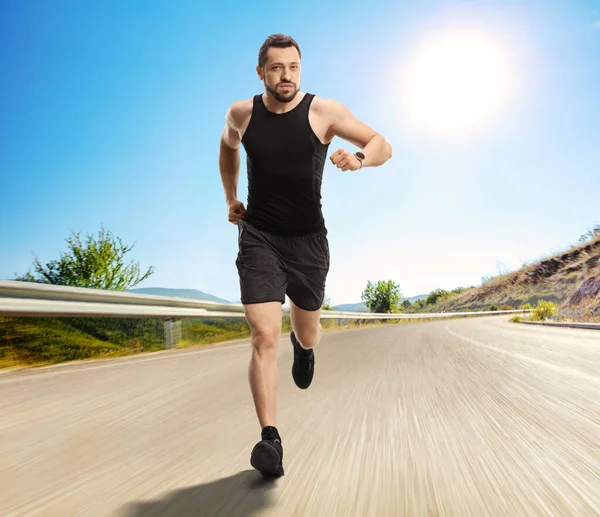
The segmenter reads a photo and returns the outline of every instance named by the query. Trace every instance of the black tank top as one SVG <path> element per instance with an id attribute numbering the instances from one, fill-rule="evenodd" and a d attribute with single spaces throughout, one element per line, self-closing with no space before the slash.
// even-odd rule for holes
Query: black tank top
<path id="1" fill-rule="evenodd" d="M 251 118 L 242 140 L 247 156 L 248 191 L 247 210 L 245 220 L 258 228 L 269 232 L 290 236 L 304 235 L 320 231 L 325 227 L 321 206 L 321 189 L 324 166 L 329 145 L 321 143 L 309 124 L 308 113 L 314 95 L 307 93 L 299 104 L 288 113 L 276 114 L 267 110 L 260 95 L 254 96 Z"/>

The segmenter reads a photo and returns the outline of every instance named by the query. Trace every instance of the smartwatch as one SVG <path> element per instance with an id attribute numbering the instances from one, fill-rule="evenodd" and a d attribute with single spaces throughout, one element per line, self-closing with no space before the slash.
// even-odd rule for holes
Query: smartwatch
<path id="1" fill-rule="evenodd" d="M 356 152 L 355 155 L 359 160 L 361 164 L 361 169 L 362 167 L 362 163 L 365 158 L 365 155 L 361 152 Z"/>

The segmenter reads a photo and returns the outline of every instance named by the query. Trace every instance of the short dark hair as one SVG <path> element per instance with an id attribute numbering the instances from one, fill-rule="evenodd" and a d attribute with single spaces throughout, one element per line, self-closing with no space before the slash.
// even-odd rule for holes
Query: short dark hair
<path id="1" fill-rule="evenodd" d="M 292 37 L 279 33 L 271 35 L 265 40 L 260 49 L 258 59 L 258 63 L 259 67 L 263 68 L 266 62 L 267 58 L 268 51 L 270 47 L 283 48 L 287 48 L 293 46 L 297 49 L 300 57 L 301 57 L 301 52 L 298 44 Z"/>

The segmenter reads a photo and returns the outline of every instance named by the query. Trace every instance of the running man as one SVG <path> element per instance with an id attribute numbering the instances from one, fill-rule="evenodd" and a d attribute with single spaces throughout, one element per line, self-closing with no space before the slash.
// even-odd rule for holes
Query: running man
<path id="1" fill-rule="evenodd" d="M 321 208 L 321 183 L 329 146 L 334 137 L 339 137 L 359 148 L 355 153 L 341 148 L 330 155 L 331 162 L 343 171 L 355 171 L 362 168 L 380 166 L 392 157 L 391 147 L 385 138 L 359 120 L 341 103 L 300 92 L 301 68 L 301 52 L 295 39 L 282 34 L 275 34 L 268 37 L 260 48 L 256 70 L 266 92 L 249 99 L 235 102 L 229 106 L 220 144 L 219 165 L 228 211 L 228 220 L 238 226 L 238 253 L 236 261 L 245 316 L 251 330 L 251 357 L 249 365 L 249 383 L 261 431 L 261 439 L 251 452 L 251 465 L 265 476 L 280 476 L 284 474 L 282 441 L 276 426 L 278 383 L 277 353 L 282 329 L 282 305 L 287 294 L 290 301 L 292 331 L 290 337 L 294 353 L 292 377 L 301 390 L 310 387 L 314 371 L 314 349 L 321 337 L 320 314 L 330 262 L 327 232 Z M 248 193 L 247 210 L 238 197 L 237 190 L 240 166 L 240 145 L 244 146 L 247 156 Z"/>

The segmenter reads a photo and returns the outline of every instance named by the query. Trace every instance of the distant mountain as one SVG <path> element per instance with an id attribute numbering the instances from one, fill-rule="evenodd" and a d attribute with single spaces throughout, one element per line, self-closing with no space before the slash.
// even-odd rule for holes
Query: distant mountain
<path id="1" fill-rule="evenodd" d="M 333 307 L 334 310 L 350 312 L 369 312 L 369 310 L 364 303 L 360 302 L 361 303 L 347 304 L 343 304 L 337 305 Z M 407 298 L 402 298 L 401 301 L 408 300 L 413 303 L 417 300 L 419 300 L 427 298 L 428 294 L 419 295 Z"/>
<path id="2" fill-rule="evenodd" d="M 222 303 L 232 303 L 227 300 L 215 296 L 195 289 L 177 289 L 154 287 L 130 289 L 126 292 L 153 295 L 175 297 L 196 299 L 206 301 L 210 301 Z"/>
<path id="3" fill-rule="evenodd" d="M 333 305 L 333 309 L 338 311 L 353 312 L 369 312 L 369 310 L 365 304 L 361 302 L 362 303 L 346 304 L 342 304 L 334 306 Z"/>
<path id="4" fill-rule="evenodd" d="M 408 300 L 412 303 L 413 303 L 418 300 L 423 300 L 427 298 L 428 296 L 428 294 L 421 294 L 411 297 L 407 298 L 403 298 L 402 301 L 407 300 Z"/>

